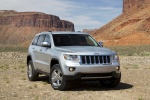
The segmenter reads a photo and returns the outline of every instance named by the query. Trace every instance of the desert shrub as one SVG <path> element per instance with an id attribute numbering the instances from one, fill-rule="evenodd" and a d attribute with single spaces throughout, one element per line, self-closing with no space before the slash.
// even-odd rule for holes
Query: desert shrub
<path id="1" fill-rule="evenodd" d="M 138 55 L 143 56 L 150 56 L 150 52 L 144 52 L 146 51 L 142 52 Z"/>

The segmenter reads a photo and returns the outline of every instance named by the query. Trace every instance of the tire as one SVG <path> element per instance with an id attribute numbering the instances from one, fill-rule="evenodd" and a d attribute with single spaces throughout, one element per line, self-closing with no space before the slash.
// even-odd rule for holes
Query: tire
<path id="1" fill-rule="evenodd" d="M 36 81 L 38 79 L 39 75 L 34 68 L 32 60 L 31 59 L 28 63 L 27 72 L 28 79 L 31 81 Z"/>
<path id="2" fill-rule="evenodd" d="M 117 87 L 120 82 L 121 78 L 121 73 L 119 78 L 105 80 L 101 80 L 100 83 L 103 87 L 112 88 L 116 87 L 116 85 Z"/>
<path id="3" fill-rule="evenodd" d="M 54 90 L 61 90 L 62 91 L 67 89 L 67 87 L 68 83 L 65 81 L 62 70 L 61 69 L 59 64 L 55 64 L 57 65 L 52 66 L 50 73 L 50 75 L 49 80 L 51 85 Z"/>

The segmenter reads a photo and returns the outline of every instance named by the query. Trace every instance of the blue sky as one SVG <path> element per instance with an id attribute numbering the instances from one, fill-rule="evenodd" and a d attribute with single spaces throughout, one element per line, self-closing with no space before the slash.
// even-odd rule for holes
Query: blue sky
<path id="1" fill-rule="evenodd" d="M 92 29 L 99 28 L 107 23 L 122 13 L 122 4 L 123 0 L 0 0 L 0 10 L 14 10 L 22 12 L 29 11 L 34 11 L 43 12 L 47 14 L 50 14 L 55 15 L 60 17 L 60 19 L 67 20 L 73 22 L 75 25 L 75 30 L 77 31 L 81 31 L 84 29 Z"/>

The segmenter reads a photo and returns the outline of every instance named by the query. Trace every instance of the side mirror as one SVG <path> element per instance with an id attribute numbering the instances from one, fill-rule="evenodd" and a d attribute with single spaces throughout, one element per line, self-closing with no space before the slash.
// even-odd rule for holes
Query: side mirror
<path id="1" fill-rule="evenodd" d="M 42 47 L 50 47 L 51 46 L 50 43 L 47 42 L 43 42 L 41 43 Z"/>
<path id="2" fill-rule="evenodd" d="M 103 47 L 103 42 L 101 40 L 99 43 L 100 47 Z"/>

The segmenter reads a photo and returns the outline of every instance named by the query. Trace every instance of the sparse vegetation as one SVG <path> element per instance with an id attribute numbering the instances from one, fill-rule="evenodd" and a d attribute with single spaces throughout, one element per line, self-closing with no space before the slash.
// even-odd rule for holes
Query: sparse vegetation
<path id="1" fill-rule="evenodd" d="M 25 71 L 23 70 L 21 70 L 21 73 L 25 73 Z"/>
<path id="2" fill-rule="evenodd" d="M 142 96 L 141 96 L 137 99 L 140 100 L 144 100 Z"/>
<path id="3" fill-rule="evenodd" d="M 39 96 L 36 96 L 35 100 L 39 100 Z"/>
<path id="4" fill-rule="evenodd" d="M 5 64 L 7 65 L 0 65 L 0 69 L 6 70 L 9 69 L 9 65 Z"/>
<path id="5" fill-rule="evenodd" d="M 139 45 L 135 46 L 119 46 L 107 47 L 110 48 L 112 50 L 116 51 L 119 55 L 130 56 L 150 56 L 150 45 Z"/>
<path id="6" fill-rule="evenodd" d="M 126 66 L 122 66 L 123 68 L 127 70 L 129 68 Z"/>
<path id="7" fill-rule="evenodd" d="M 34 84 L 34 87 L 37 88 L 37 84 Z"/>
<path id="8" fill-rule="evenodd" d="M 25 47 L 17 47 L 7 46 L 3 47 L 5 46 L 0 46 L 0 52 L 27 52 L 27 48 Z"/>
<path id="9" fill-rule="evenodd" d="M 128 100 L 137 100 L 145 100 L 145 97 L 149 95 L 150 89 L 145 87 L 149 87 L 150 79 L 148 74 L 150 70 L 150 64 L 149 59 L 150 61 L 150 56 L 139 56 L 139 52 L 138 55 L 134 56 L 120 56 L 122 74 L 122 78 L 121 83 L 119 86 L 114 89 L 108 89 L 97 86 L 101 86 L 97 83 L 87 82 L 79 84 L 74 88 L 72 88 L 68 91 L 66 92 L 54 91 L 49 84 L 48 79 L 49 78 L 40 79 L 39 81 L 33 82 L 29 82 L 27 78 L 26 71 L 26 64 L 25 62 L 27 53 L 17 52 L 3 52 L 5 53 L 0 53 L 1 54 L 0 59 L 0 68 L 1 72 L 0 79 L 0 95 L 1 93 L 0 99 L 5 100 L 15 99 L 21 99 L 19 100 L 26 99 L 32 99 L 39 100 L 42 98 L 50 98 L 54 100 L 56 100 L 60 98 L 68 100 L 74 100 L 74 99 L 76 95 L 76 99 L 81 99 L 85 98 L 87 100 L 95 99 L 99 99 L 98 96 L 100 96 L 105 99 L 114 99 L 114 92 L 117 94 L 122 94 L 120 95 L 116 95 L 118 99 L 122 99 L 122 96 L 124 96 L 128 95 L 129 96 L 123 99 Z M 13 99 L 9 96 L 5 96 L 8 94 L 12 94 Z M 12 59 L 12 57 L 16 55 L 21 57 L 16 57 Z M 22 94 L 25 95 L 25 98 L 22 97 Z M 35 91 L 41 91 L 39 92 L 34 92 Z M 32 92 L 34 95 L 31 96 Z M 9 56 L 4 56 L 7 55 Z M 3 70 L 6 69 L 8 70 Z M 131 87 L 133 86 L 134 88 Z M 109 98 L 108 96 L 109 93 Z"/>
<path id="10" fill-rule="evenodd" d="M 29 89 L 33 89 L 33 87 L 31 86 L 29 86 Z"/>
<path id="11" fill-rule="evenodd" d="M 47 82 L 43 82 L 44 85 L 47 85 L 49 83 Z"/>
<path id="12" fill-rule="evenodd" d="M 10 83 L 9 78 L 7 76 L 3 76 L 5 77 L 2 79 L 4 79 L 6 83 Z"/>
<path id="13" fill-rule="evenodd" d="M 20 70 L 21 69 L 25 68 L 25 66 L 21 65 L 19 65 Z"/>
<path id="14" fill-rule="evenodd" d="M 22 76 L 22 80 L 26 80 L 26 76 L 24 76 L 26 75 Z"/>

